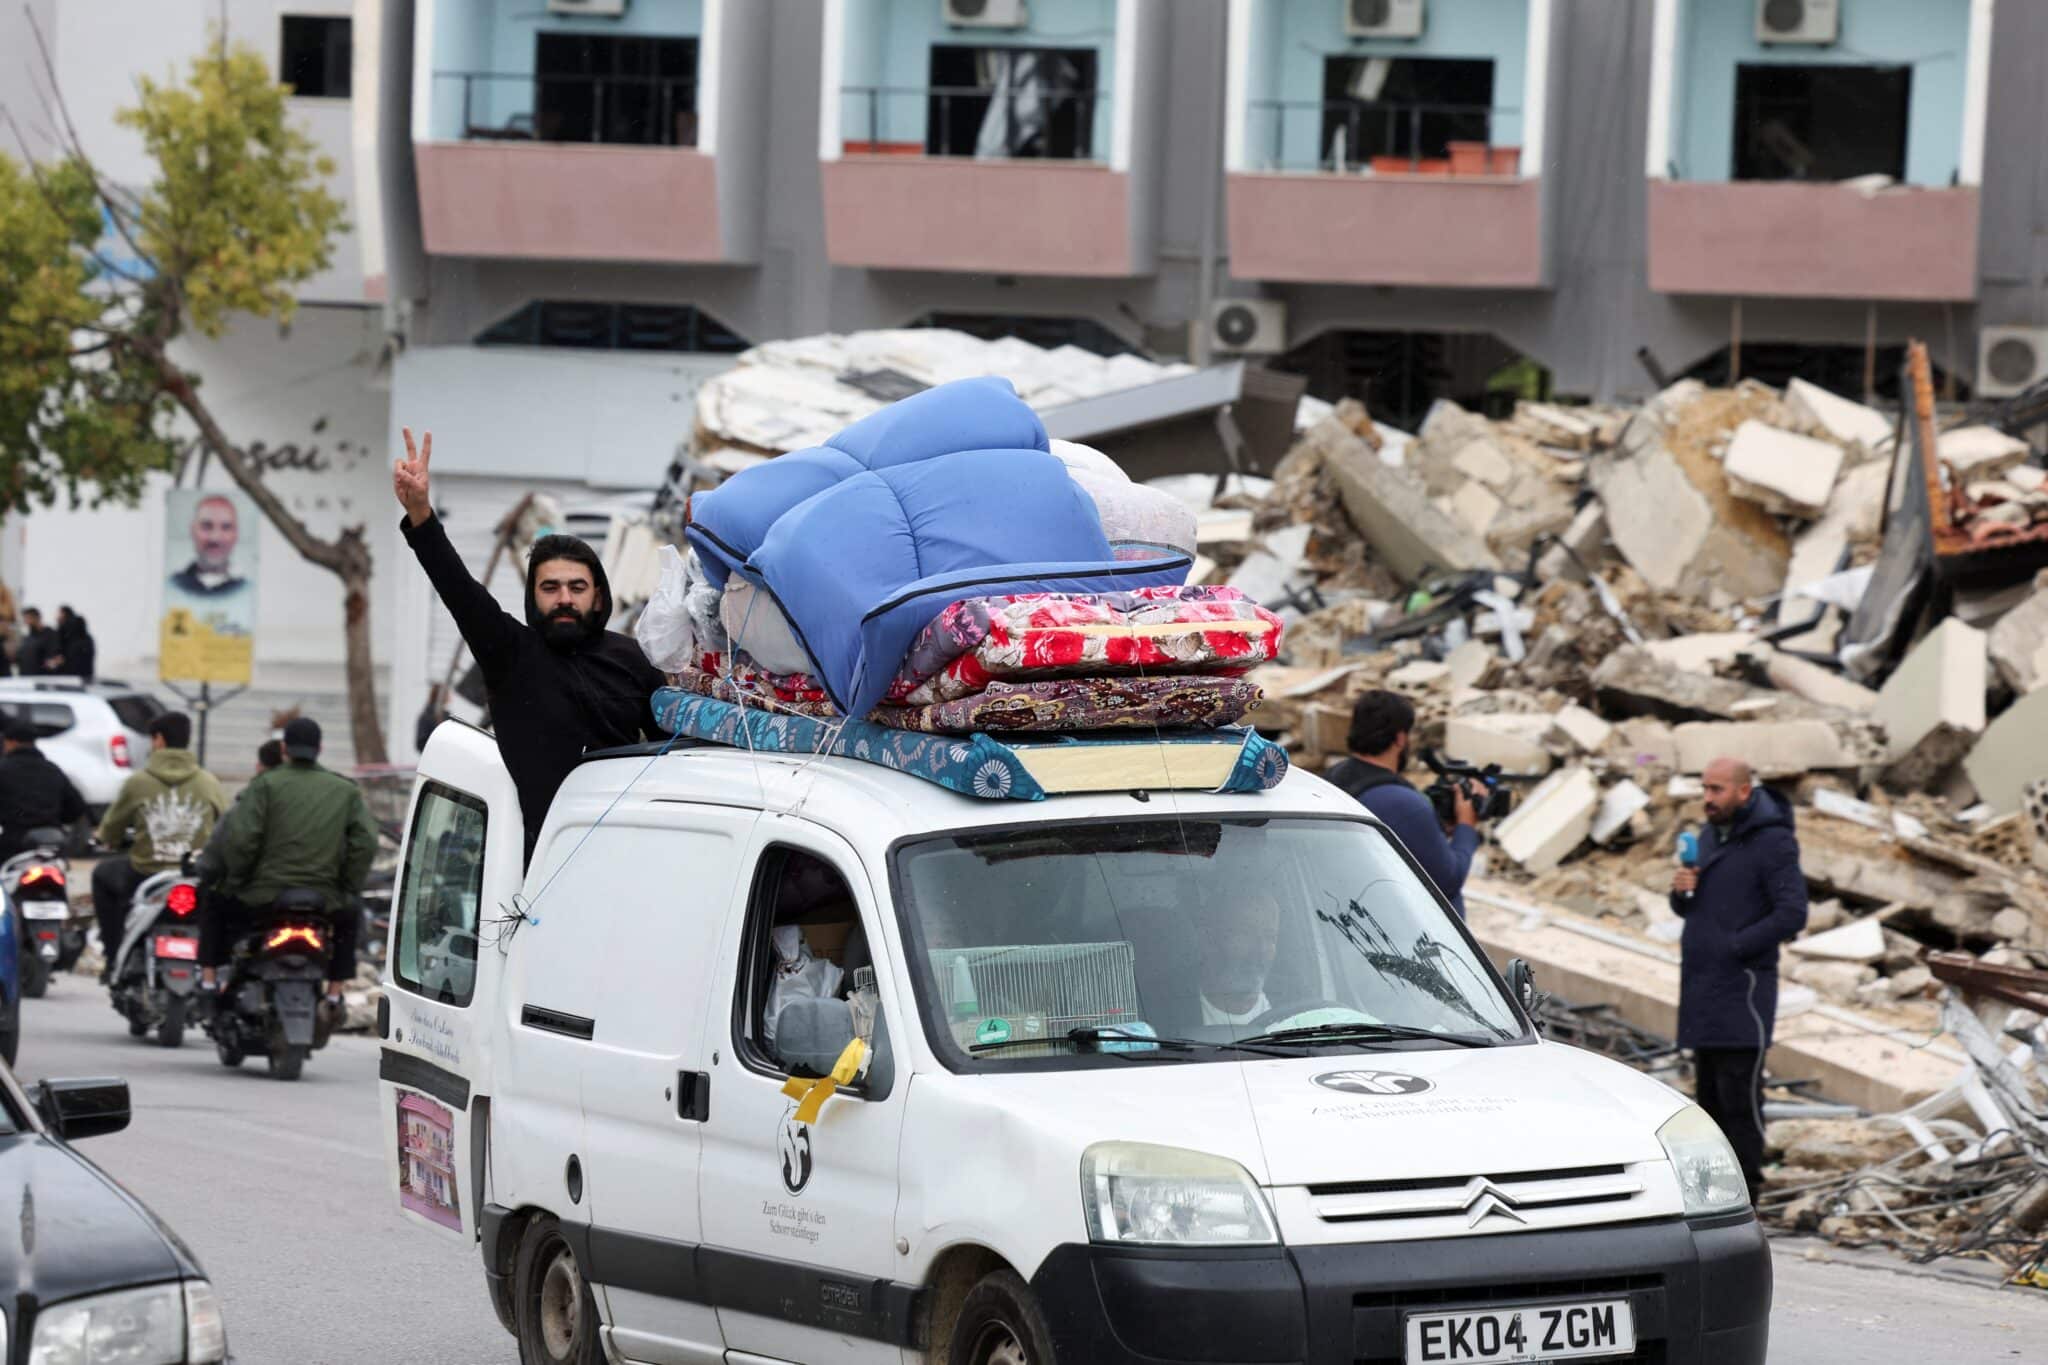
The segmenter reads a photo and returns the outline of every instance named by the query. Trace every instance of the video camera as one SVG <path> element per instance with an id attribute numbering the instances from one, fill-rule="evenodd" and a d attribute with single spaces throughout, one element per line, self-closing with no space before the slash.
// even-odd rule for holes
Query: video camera
<path id="1" fill-rule="evenodd" d="M 1501 784 L 1502 770 L 1500 764 L 1490 764 L 1483 768 L 1457 760 L 1445 758 L 1433 750 L 1424 750 L 1421 757 L 1437 778 L 1425 791 L 1440 821 L 1448 825 L 1455 820 L 1456 792 L 1462 785 L 1480 821 L 1491 821 L 1505 816 L 1513 809 L 1513 793 Z"/>

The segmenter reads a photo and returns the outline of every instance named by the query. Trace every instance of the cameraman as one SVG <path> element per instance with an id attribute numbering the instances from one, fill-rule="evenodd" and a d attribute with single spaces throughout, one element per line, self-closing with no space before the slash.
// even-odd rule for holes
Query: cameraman
<path id="1" fill-rule="evenodd" d="M 1377 689 L 1361 695 L 1354 707 L 1346 743 L 1352 754 L 1326 776 L 1330 782 L 1351 795 L 1389 827 L 1463 919 L 1462 888 L 1479 842 L 1475 807 L 1466 783 L 1454 784 L 1455 822 L 1447 828 L 1440 823 L 1431 800 L 1401 777 L 1411 758 L 1415 709 L 1411 701 L 1396 693 Z"/>

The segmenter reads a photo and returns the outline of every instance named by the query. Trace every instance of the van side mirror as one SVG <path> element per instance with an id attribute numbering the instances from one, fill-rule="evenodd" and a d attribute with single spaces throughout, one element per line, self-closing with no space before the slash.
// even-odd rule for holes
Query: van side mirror
<path id="1" fill-rule="evenodd" d="M 788 1001 L 777 1016 L 774 1049 L 791 1074 L 811 1078 L 827 1076 L 855 1035 L 852 1013 L 846 1001 L 828 998 L 808 997 Z"/>
<path id="2" fill-rule="evenodd" d="M 131 1119 L 130 1092 L 126 1082 L 118 1079 L 59 1079 L 39 1081 L 33 1089 L 33 1097 L 39 1114 L 50 1129 L 67 1142 L 122 1131 L 128 1127 Z"/>
<path id="3" fill-rule="evenodd" d="M 1510 961 L 1506 977 L 1508 987 L 1516 1002 L 1531 1019 L 1540 1031 L 1542 1026 L 1536 1015 L 1543 996 L 1536 986 L 1533 970 L 1527 960 L 1517 957 Z"/>

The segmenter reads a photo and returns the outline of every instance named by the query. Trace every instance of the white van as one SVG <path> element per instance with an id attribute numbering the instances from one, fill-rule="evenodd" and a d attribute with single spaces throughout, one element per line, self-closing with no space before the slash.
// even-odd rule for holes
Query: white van
<path id="1" fill-rule="evenodd" d="M 1134 1362 L 1764 1361 L 1772 1286 L 1769 1256 L 1728 1144 L 1698 1107 L 1624 1066 L 1541 1038 L 1457 919 L 1386 831 L 1336 789 L 1300 771 L 1257 796 L 1156 789 L 1022 801 L 976 800 L 880 765 L 697 745 L 592 755 L 562 787 L 526 872 L 518 800 L 490 737 L 448 723 L 424 752 L 395 901 L 380 1076 L 391 1177 L 408 1220 L 479 1248 L 490 1295 L 524 1362 L 951 1362 L 956 1365 Z M 790 1005 L 773 943 L 790 928 L 845 981 Z M 842 1062 L 845 1082 L 825 1099 L 810 1080 Z"/>

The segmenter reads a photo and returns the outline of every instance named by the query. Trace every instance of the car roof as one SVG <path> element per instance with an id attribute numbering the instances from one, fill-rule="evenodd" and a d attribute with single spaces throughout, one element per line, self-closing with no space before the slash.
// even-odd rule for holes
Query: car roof
<path id="1" fill-rule="evenodd" d="M 135 695 L 149 695 L 144 689 L 116 680 L 95 680 L 90 682 L 62 675 L 39 675 L 41 676 L 0 678 L 0 692 L 65 697 L 90 697 L 104 700 Z"/>
<path id="2" fill-rule="evenodd" d="M 1215 817 L 1342 816 L 1373 819 L 1360 803 L 1303 769 L 1292 769 L 1274 789 L 1248 794 L 1221 794 L 1197 791 L 1126 791 L 1052 796 L 1040 801 L 988 800 L 960 795 L 924 779 L 867 762 L 835 757 L 756 753 L 720 745 L 699 745 L 663 753 L 658 748 L 589 759 L 570 774 L 557 796 L 549 819 L 593 819 L 615 804 L 645 807 L 667 802 L 719 805 L 794 814 L 833 830 L 855 846 L 878 852 L 901 838 L 934 832 L 1080 820 L 1126 820 L 1173 815 Z"/>

